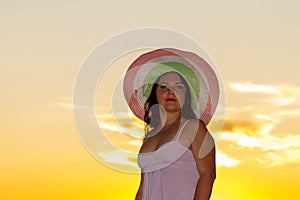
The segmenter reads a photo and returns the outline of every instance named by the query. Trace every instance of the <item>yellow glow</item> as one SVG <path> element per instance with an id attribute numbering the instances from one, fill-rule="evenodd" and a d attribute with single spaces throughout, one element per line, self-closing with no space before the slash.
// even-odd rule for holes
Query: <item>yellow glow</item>
<path id="1" fill-rule="evenodd" d="M 0 56 L 0 92 L 1 102 L 0 122 L 0 200 L 133 200 L 140 181 L 139 175 L 117 171 L 98 161 L 84 146 L 78 134 L 74 123 L 72 107 L 72 98 L 75 81 L 81 65 L 96 46 L 116 34 L 139 27 L 159 27 L 175 30 L 203 45 L 218 69 L 226 94 L 226 118 L 223 131 L 217 142 L 217 175 L 211 200 L 300 200 L 299 184 L 300 176 L 300 61 L 299 57 L 300 29 L 300 1 L 169 1 L 91 1 L 87 3 L 83 1 L 30 1 L 2 1 L 0 9 L 1 17 Z M 128 113 L 128 109 L 120 110 L 127 115 L 126 121 L 123 116 L 112 122 L 111 109 L 113 95 L 116 104 L 125 105 L 121 84 L 116 91 L 116 82 L 120 81 L 127 67 L 144 49 L 138 49 L 112 61 L 112 66 L 99 81 L 99 85 L 95 99 L 95 112 L 106 137 L 118 148 L 137 153 L 143 136 L 143 123 Z M 120 161 L 132 167 L 136 160 L 114 152 L 100 152 L 107 161 L 113 162 Z M 120 46 L 130 45 L 130 41 Z M 148 38 L 139 38 L 146 42 Z"/>

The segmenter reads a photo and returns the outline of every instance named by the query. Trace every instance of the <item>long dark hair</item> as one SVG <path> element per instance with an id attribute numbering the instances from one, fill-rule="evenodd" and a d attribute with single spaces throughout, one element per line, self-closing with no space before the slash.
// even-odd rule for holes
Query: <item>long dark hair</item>
<path id="1" fill-rule="evenodd" d="M 145 131 L 146 133 L 153 129 L 155 129 L 160 123 L 159 106 L 153 106 L 159 103 L 157 101 L 156 91 L 158 86 L 158 82 L 160 78 L 162 75 L 166 74 L 165 72 L 164 74 L 160 75 L 154 83 L 150 94 L 144 105 L 144 110 L 145 114 L 144 117 L 144 121 L 146 124 Z M 186 92 L 185 101 L 183 106 L 181 110 L 181 115 L 186 119 L 195 119 L 196 117 L 191 106 L 191 94 L 189 86 L 185 79 L 179 74 L 179 73 L 175 72 L 174 73 L 178 74 L 181 80 L 185 86 L 186 88 Z M 166 72 L 169 73 L 171 72 Z"/>

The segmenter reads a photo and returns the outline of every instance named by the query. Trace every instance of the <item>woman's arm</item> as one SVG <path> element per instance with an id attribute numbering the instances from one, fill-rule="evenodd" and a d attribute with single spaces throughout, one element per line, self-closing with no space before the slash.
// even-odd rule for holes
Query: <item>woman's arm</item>
<path id="1" fill-rule="evenodd" d="M 143 179 L 144 175 L 145 174 L 141 173 L 141 177 L 140 184 L 138 190 L 136 194 L 135 200 L 142 200 L 142 195 L 143 183 Z"/>
<path id="2" fill-rule="evenodd" d="M 195 159 L 200 177 L 197 184 L 194 197 L 194 200 L 209 200 L 211 195 L 212 190 L 215 178 L 216 178 L 215 152 L 215 144 L 213 138 L 207 130 L 204 123 L 200 121 L 198 126 L 198 130 L 196 135 L 191 145 L 193 154 Z"/>

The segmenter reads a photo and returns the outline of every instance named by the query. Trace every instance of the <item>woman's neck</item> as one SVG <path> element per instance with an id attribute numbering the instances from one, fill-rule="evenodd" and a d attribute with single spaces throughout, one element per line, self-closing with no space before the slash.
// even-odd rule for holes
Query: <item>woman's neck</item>
<path id="1" fill-rule="evenodd" d="M 170 113 L 166 112 L 160 112 L 160 121 L 162 126 L 167 126 L 172 124 L 177 123 L 179 122 L 180 124 L 181 118 L 181 112 L 174 112 Z"/>

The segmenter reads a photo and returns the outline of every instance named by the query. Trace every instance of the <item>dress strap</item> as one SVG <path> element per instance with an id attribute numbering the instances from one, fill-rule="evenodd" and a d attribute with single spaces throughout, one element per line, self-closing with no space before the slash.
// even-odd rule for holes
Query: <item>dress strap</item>
<path id="1" fill-rule="evenodd" d="M 176 141 L 178 141 L 182 131 L 186 125 L 189 120 L 186 120 L 182 126 L 180 128 L 178 133 L 176 137 Z"/>

